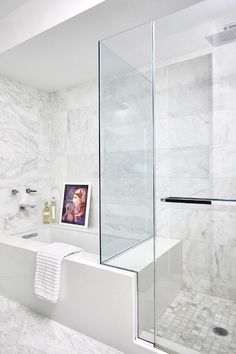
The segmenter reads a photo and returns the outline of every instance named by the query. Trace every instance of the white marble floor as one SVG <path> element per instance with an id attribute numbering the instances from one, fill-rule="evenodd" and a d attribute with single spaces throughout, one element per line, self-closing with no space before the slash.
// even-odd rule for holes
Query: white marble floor
<path id="1" fill-rule="evenodd" d="M 93 339 L 42 316 L 12 301 L 0 296 L 0 354 L 121 354 L 120 352 Z"/>
<path id="2" fill-rule="evenodd" d="M 168 307 L 159 320 L 157 324 L 157 335 L 171 341 L 205 354 L 232 354 L 236 353 L 236 302 L 221 298 L 189 291 L 183 290 Z M 219 336 L 213 332 L 213 327 L 223 327 L 228 331 L 228 335 L 224 337 Z"/>

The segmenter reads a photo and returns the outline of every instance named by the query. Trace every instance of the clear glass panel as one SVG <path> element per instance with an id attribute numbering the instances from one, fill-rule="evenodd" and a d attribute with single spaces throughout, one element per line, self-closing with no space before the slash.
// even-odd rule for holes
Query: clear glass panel
<path id="1" fill-rule="evenodd" d="M 100 219 L 101 262 L 108 265 L 131 270 L 137 272 L 138 306 L 138 336 L 146 339 L 145 334 L 148 328 L 154 327 L 154 262 L 153 251 L 154 229 L 154 218 L 153 157 L 153 106 L 153 24 L 149 23 L 100 42 Z M 154 333 L 150 341 L 154 342 Z"/>
<path id="2" fill-rule="evenodd" d="M 207 0 L 156 22 L 156 60 L 157 104 L 156 127 L 156 228 L 155 267 L 156 271 L 155 286 L 155 322 L 156 346 L 180 353 L 235 353 L 236 325 L 236 153 L 236 31 L 234 26 L 224 29 L 225 25 L 236 22 L 236 2 L 228 0 Z M 216 327 L 224 328 L 217 332 Z"/>
<path id="3" fill-rule="evenodd" d="M 143 26 L 136 28 L 100 42 L 100 171 L 101 193 L 100 197 L 101 217 L 101 262 L 106 261 L 135 245 L 153 236 L 153 117 L 151 68 L 152 60 L 152 25 L 148 24 Z"/>

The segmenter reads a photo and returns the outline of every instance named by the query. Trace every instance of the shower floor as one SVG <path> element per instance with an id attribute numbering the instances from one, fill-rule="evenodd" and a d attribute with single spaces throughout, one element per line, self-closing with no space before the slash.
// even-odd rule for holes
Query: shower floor
<path id="1" fill-rule="evenodd" d="M 157 324 L 157 335 L 171 341 L 205 354 L 231 354 L 236 353 L 236 302 L 217 297 L 184 290 L 182 290 L 172 303 L 168 306 L 166 310 L 162 315 Z M 228 332 L 227 337 L 221 337 L 213 333 L 213 327 L 224 327 Z"/>

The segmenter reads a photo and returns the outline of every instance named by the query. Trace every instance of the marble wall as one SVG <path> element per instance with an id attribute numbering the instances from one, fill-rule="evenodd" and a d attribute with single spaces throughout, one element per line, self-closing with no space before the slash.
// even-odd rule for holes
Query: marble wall
<path id="1" fill-rule="evenodd" d="M 4 78 L 0 78 L 0 123 L 1 129 L 0 148 L 0 230 L 28 227 L 42 222 L 42 213 L 43 203 L 55 195 L 59 212 L 64 182 L 88 182 L 92 184 L 92 198 L 91 202 L 89 226 L 88 232 L 98 233 L 98 123 L 97 82 L 82 84 L 74 88 L 54 93 L 48 93 L 37 90 L 17 82 Z M 31 211 L 20 211 L 19 205 L 27 187 L 37 190 L 37 210 Z M 11 196 L 10 189 L 19 189 L 19 195 Z"/>
<path id="2" fill-rule="evenodd" d="M 236 91 L 234 67 L 232 61 L 235 54 L 235 44 L 217 48 L 210 54 L 169 65 L 158 70 L 157 127 L 157 234 L 182 240 L 183 254 L 183 286 L 194 290 L 235 299 L 236 292 L 235 279 L 236 251 L 235 244 L 236 207 L 227 206 L 213 206 L 203 205 L 165 204 L 160 202 L 160 198 L 164 196 L 174 196 L 228 198 L 235 199 L 235 148 L 234 109 L 236 97 Z"/>
<path id="3" fill-rule="evenodd" d="M 22 227 L 37 223 L 41 220 L 41 202 L 50 190 L 50 178 L 48 173 L 49 169 L 48 136 L 44 133 L 49 131 L 50 122 L 49 115 L 49 99 L 48 95 L 17 82 L 1 77 L 0 80 L 0 125 L 1 129 L 0 138 L 0 230 L 5 230 L 11 228 Z M 39 206 L 36 211 L 31 212 L 19 210 L 19 204 L 25 192 L 26 187 L 37 189 L 38 201 Z M 12 189 L 19 189 L 19 194 L 14 196 L 10 193 Z"/>
<path id="4" fill-rule="evenodd" d="M 234 60 L 236 53 L 236 43 L 232 43 L 214 49 L 212 60 L 213 66 L 213 108 L 211 161 L 212 191 L 213 195 L 228 199 L 236 199 L 236 70 Z M 212 266 L 212 286 L 215 292 L 235 300 L 236 296 L 236 206 L 214 207 L 211 215 L 212 239 L 212 254 L 213 259 Z"/>
<path id="5" fill-rule="evenodd" d="M 158 69 L 157 74 L 157 122 L 156 129 L 157 159 L 156 163 L 157 203 L 156 217 L 157 227 L 157 235 L 182 239 L 183 285 L 192 289 L 210 291 L 210 281 L 208 245 L 210 228 L 209 221 L 210 208 L 203 206 L 176 204 L 167 204 L 160 202 L 160 198 L 167 196 L 185 196 L 206 197 L 210 196 L 210 188 L 209 167 L 210 153 L 209 144 L 212 115 L 212 65 L 211 54 L 197 58 L 180 62 Z"/>
<path id="6" fill-rule="evenodd" d="M 62 192 L 64 183 L 91 183 L 92 187 L 89 222 L 89 226 L 86 231 L 98 234 L 98 183 L 99 171 L 98 167 L 99 163 L 98 146 L 98 103 L 97 82 L 88 82 L 90 83 L 81 84 L 73 88 L 50 94 L 51 104 L 51 124 L 52 126 L 50 144 L 51 158 L 51 171 L 52 183 L 51 196 L 55 196 L 58 203 L 60 206 Z"/>

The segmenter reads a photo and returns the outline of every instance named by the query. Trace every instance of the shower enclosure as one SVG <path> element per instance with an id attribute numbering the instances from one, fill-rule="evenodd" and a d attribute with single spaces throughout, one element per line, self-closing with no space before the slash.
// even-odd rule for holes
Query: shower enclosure
<path id="1" fill-rule="evenodd" d="M 236 59 L 236 3 L 230 0 L 206 0 L 183 10 L 100 42 L 100 221 L 101 263 L 135 271 L 138 279 L 138 337 L 150 342 L 159 348 L 175 353 L 236 353 Z"/>

